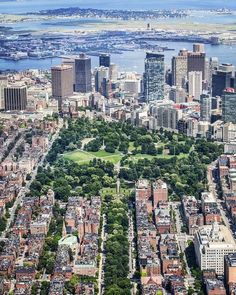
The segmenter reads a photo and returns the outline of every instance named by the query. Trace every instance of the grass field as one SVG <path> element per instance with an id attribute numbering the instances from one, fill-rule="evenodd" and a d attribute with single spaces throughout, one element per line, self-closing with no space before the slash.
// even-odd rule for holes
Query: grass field
<path id="1" fill-rule="evenodd" d="M 140 159 L 146 159 L 150 160 L 154 158 L 165 159 L 170 159 L 175 156 L 171 155 L 168 155 L 162 154 L 154 156 L 145 154 L 137 154 L 132 156 L 131 157 L 130 155 L 129 160 L 132 160 L 136 162 L 137 161 Z M 181 158 L 185 158 L 189 155 L 187 154 L 185 154 L 181 153 L 181 154 L 177 156 L 177 157 L 181 159 Z"/>
<path id="2" fill-rule="evenodd" d="M 77 150 L 77 151 L 70 152 L 65 154 L 64 157 L 70 160 L 72 160 L 79 164 L 83 164 L 87 163 L 95 158 L 111 162 L 114 164 L 118 163 L 121 160 L 122 156 L 120 152 L 110 153 L 107 152 L 103 150 L 96 152 L 89 152 Z"/>
<path id="3" fill-rule="evenodd" d="M 116 188 L 103 188 L 100 192 L 102 197 L 105 197 L 106 195 L 117 196 L 117 193 Z M 131 193 L 133 189 L 131 188 L 125 188 L 121 187 L 120 190 L 120 194 L 122 195 L 129 196 Z"/>

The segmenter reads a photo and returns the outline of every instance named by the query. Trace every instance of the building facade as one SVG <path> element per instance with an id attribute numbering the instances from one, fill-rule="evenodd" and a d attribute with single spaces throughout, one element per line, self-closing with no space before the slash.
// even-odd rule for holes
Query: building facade
<path id="1" fill-rule="evenodd" d="M 222 120 L 227 123 L 227 122 L 231 122 L 234 124 L 236 124 L 236 93 L 233 88 L 227 88 L 223 94 L 222 99 Z"/>
<path id="2" fill-rule="evenodd" d="M 110 67 L 111 59 L 110 54 L 101 54 L 99 57 L 99 66 L 101 67 L 105 67 L 109 68 Z"/>
<path id="3" fill-rule="evenodd" d="M 179 55 L 172 58 L 172 84 L 179 87 L 184 88 L 185 88 L 185 86 L 187 78 L 187 72 L 188 68 L 187 63 L 188 59 L 187 58 L 187 51 L 181 50 L 183 51 L 180 51 Z"/>
<path id="4" fill-rule="evenodd" d="M 189 72 L 189 94 L 192 98 L 193 96 L 195 100 L 200 100 L 200 97 L 202 93 L 202 73 L 201 71 L 195 72 L 197 71 L 191 71 L 193 72 Z"/>
<path id="5" fill-rule="evenodd" d="M 92 90 L 92 83 L 91 64 L 91 58 L 87 57 L 85 54 L 81 54 L 76 58 L 75 59 L 75 91 L 78 92 L 84 93 L 91 92 Z"/>
<path id="6" fill-rule="evenodd" d="M 201 270 L 205 270 L 214 269 L 217 275 L 224 275 L 224 259 L 225 255 L 236 252 L 236 246 L 235 241 L 230 231 L 226 226 L 220 225 L 216 222 L 211 225 L 206 225 L 201 227 L 196 233 L 194 239 L 194 245 L 197 262 Z"/>
<path id="7" fill-rule="evenodd" d="M 144 84 L 144 92 L 145 102 L 149 102 L 157 100 L 162 100 L 164 97 L 164 93 L 165 73 L 164 56 L 163 54 L 155 53 L 147 53 L 146 56 L 145 63 Z"/>
<path id="8" fill-rule="evenodd" d="M 21 111 L 26 109 L 27 103 L 27 90 L 26 86 L 18 86 L 12 85 L 4 88 L 4 99 L 5 111 Z"/>
<path id="9" fill-rule="evenodd" d="M 62 65 L 62 66 L 51 67 L 52 81 L 52 96 L 59 101 L 59 107 L 61 104 L 63 99 L 64 99 L 73 94 L 73 67 L 66 65 Z"/>
<path id="10" fill-rule="evenodd" d="M 210 122 L 211 120 L 211 105 L 212 103 L 211 96 L 207 94 L 202 94 L 200 97 L 200 118 L 203 122 L 204 121 Z"/>

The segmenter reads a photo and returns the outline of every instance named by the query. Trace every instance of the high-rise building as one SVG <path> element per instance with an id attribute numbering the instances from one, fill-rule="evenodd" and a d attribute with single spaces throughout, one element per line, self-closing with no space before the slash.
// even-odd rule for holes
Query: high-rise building
<path id="1" fill-rule="evenodd" d="M 231 84 L 232 72 L 230 71 L 220 70 L 218 70 L 213 74 L 212 79 L 212 96 L 221 96 L 226 88 L 229 88 Z"/>
<path id="2" fill-rule="evenodd" d="M 6 87 L 8 83 L 8 79 L 7 76 L 2 76 L 4 75 L 0 76 L 0 110 L 3 109 L 4 109 L 4 87 Z"/>
<path id="3" fill-rule="evenodd" d="M 194 44 L 193 45 L 193 52 L 196 53 L 205 53 L 205 45 L 201 43 L 196 43 Z"/>
<path id="4" fill-rule="evenodd" d="M 164 56 L 163 54 L 155 53 L 147 53 L 146 56 L 145 63 L 144 84 L 144 93 L 145 99 L 148 103 L 149 102 L 157 100 L 161 100 L 165 97 L 164 96 L 165 71 Z"/>
<path id="5" fill-rule="evenodd" d="M 91 58 L 88 57 L 84 54 L 80 54 L 79 56 L 75 58 L 75 91 L 84 93 L 91 92 L 92 90 L 92 84 L 91 65 Z"/>
<path id="6" fill-rule="evenodd" d="M 110 66 L 110 61 L 111 59 L 110 54 L 101 54 L 99 57 L 99 67 L 105 67 L 109 68 Z"/>
<path id="7" fill-rule="evenodd" d="M 73 67 L 66 65 L 62 65 L 60 66 L 53 67 L 51 68 L 52 80 L 52 96 L 56 99 L 58 100 L 60 107 L 63 100 L 64 99 L 73 94 Z"/>
<path id="8" fill-rule="evenodd" d="M 64 65 L 71 66 L 73 69 L 73 90 L 75 90 L 75 59 L 71 58 L 65 58 L 64 60 L 63 58 L 62 65 Z"/>
<path id="9" fill-rule="evenodd" d="M 26 86 L 11 85 L 4 88 L 4 99 L 5 111 L 18 111 L 25 110 L 27 105 L 27 90 Z"/>
<path id="10" fill-rule="evenodd" d="M 157 106 L 155 105 L 151 107 L 150 111 L 153 117 L 154 116 L 156 118 L 157 122 L 156 122 L 158 127 L 161 127 L 172 130 L 177 130 L 178 128 L 178 121 L 182 118 L 183 114 L 182 110 L 178 109 L 175 108 L 170 105 L 166 104 L 167 105 L 163 104 L 164 105 L 159 105 Z"/>
<path id="11" fill-rule="evenodd" d="M 118 72 L 117 65 L 113 63 L 111 63 L 109 69 L 109 79 L 113 81 L 116 81 L 118 78 Z"/>
<path id="12" fill-rule="evenodd" d="M 208 94 L 203 93 L 200 97 L 200 118 L 202 121 L 206 121 L 211 122 L 211 109 L 212 99 L 210 95 Z"/>
<path id="13" fill-rule="evenodd" d="M 202 72 L 198 72 L 192 71 L 194 72 L 189 72 L 189 94 L 190 96 L 195 98 L 195 100 L 200 100 L 200 97 L 202 93 Z"/>
<path id="14" fill-rule="evenodd" d="M 102 66 L 100 67 L 95 69 L 94 73 L 95 79 L 95 90 L 96 92 L 100 92 L 101 94 L 102 83 L 104 83 L 104 78 L 107 82 L 109 79 L 109 68 Z"/>
<path id="15" fill-rule="evenodd" d="M 236 74 L 235 76 L 231 78 L 230 87 L 235 89 L 236 92 Z"/>
<path id="16" fill-rule="evenodd" d="M 185 103 L 186 101 L 186 90 L 180 87 L 173 86 L 170 90 L 169 93 L 169 99 L 173 101 L 178 104 L 181 103 Z"/>
<path id="17" fill-rule="evenodd" d="M 222 120 L 225 122 L 231 122 L 235 124 L 236 124 L 236 93 L 234 89 L 232 88 L 227 88 L 224 92 L 222 98 Z"/>
<path id="18" fill-rule="evenodd" d="M 214 71 L 218 70 L 219 66 L 219 61 L 217 57 L 211 57 L 210 60 L 210 67 L 212 70 L 213 71 Z"/>
<path id="19" fill-rule="evenodd" d="M 219 65 L 219 70 L 222 71 L 226 72 L 230 72 L 232 76 L 233 77 L 235 73 L 235 66 L 232 64 L 228 63 L 224 63 L 224 64 Z"/>
<path id="20" fill-rule="evenodd" d="M 217 57 L 211 57 L 209 62 L 209 66 L 208 79 L 209 89 L 212 89 L 212 77 L 218 69 L 219 67 L 219 61 Z"/>
<path id="21" fill-rule="evenodd" d="M 207 225 L 200 227 L 200 228 L 195 235 L 194 241 L 194 245 L 197 261 L 198 264 L 201 270 L 205 270 L 214 269 L 217 275 L 224 275 L 224 259 L 225 255 L 236 252 L 236 244 L 231 232 L 226 226 L 222 225 L 218 225 L 216 221 L 211 225 Z"/>
<path id="22" fill-rule="evenodd" d="M 183 51 L 180 51 L 178 56 L 174 56 L 172 59 L 172 83 L 173 85 L 178 87 L 185 88 L 185 86 L 187 78 L 187 71 L 188 67 L 187 65 L 188 57 L 187 59 L 188 54 L 186 50 L 181 50 Z"/>
<path id="23" fill-rule="evenodd" d="M 188 74 L 191 72 L 202 72 L 202 79 L 205 80 L 205 57 L 206 59 L 205 53 L 201 52 L 189 52 L 188 55 Z"/>

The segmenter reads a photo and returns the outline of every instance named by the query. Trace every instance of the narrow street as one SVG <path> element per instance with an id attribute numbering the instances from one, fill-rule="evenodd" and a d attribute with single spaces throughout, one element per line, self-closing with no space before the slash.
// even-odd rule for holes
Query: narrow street
<path id="1" fill-rule="evenodd" d="M 104 250 L 104 244 L 106 240 L 105 225 L 106 227 L 106 217 L 104 213 L 103 215 L 103 219 L 101 235 L 101 247 L 100 258 L 99 267 L 98 284 L 98 295 L 99 295 L 103 294 L 103 290 L 104 274 L 105 255 Z"/>
<path id="2" fill-rule="evenodd" d="M 129 246 L 129 275 L 128 277 L 131 281 L 132 285 L 132 289 L 131 291 L 132 295 L 135 295 L 137 292 L 137 283 L 135 279 L 136 267 L 135 251 L 135 243 L 134 241 L 135 237 L 134 230 L 134 226 L 133 217 L 131 209 L 130 208 L 128 212 L 129 226 L 128 236 Z"/>
<path id="3" fill-rule="evenodd" d="M 217 203 L 217 206 L 220 211 L 224 223 L 230 230 L 231 228 L 231 226 L 229 222 L 229 217 L 228 219 L 226 211 L 222 206 L 222 201 L 218 198 L 218 194 L 216 190 L 216 183 L 215 183 L 212 175 L 212 171 L 216 165 L 216 161 L 214 161 L 208 166 L 207 173 L 207 178 L 208 182 L 209 192 L 212 193 L 213 197 L 214 197 Z"/>
<path id="4" fill-rule="evenodd" d="M 182 232 L 182 226 L 184 225 L 181 214 L 180 209 L 181 211 L 181 203 L 179 202 L 171 202 L 171 207 L 172 205 L 173 212 L 175 212 L 175 216 L 176 220 L 175 222 L 176 228 L 176 238 L 179 248 L 180 252 L 183 253 L 183 260 L 186 266 L 186 270 L 188 278 L 187 279 L 187 283 L 188 285 L 190 281 L 192 286 L 193 285 L 195 280 L 191 273 L 191 271 L 188 265 L 185 252 L 187 245 L 187 240 L 193 240 L 193 237 Z"/>

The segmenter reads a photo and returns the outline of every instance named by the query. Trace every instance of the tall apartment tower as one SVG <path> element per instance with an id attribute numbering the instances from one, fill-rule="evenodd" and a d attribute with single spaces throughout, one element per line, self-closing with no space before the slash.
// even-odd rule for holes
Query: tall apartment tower
<path id="1" fill-rule="evenodd" d="M 91 65 L 91 58 L 88 57 L 84 54 L 80 54 L 79 56 L 75 58 L 75 91 L 84 93 L 91 92 L 92 90 L 92 84 Z"/>
<path id="2" fill-rule="evenodd" d="M 145 63 L 144 84 L 144 94 L 146 102 L 149 102 L 158 100 L 162 100 L 164 97 L 165 70 L 164 57 L 164 55 L 163 54 L 155 53 L 147 53 L 146 56 Z"/>
<path id="3" fill-rule="evenodd" d="M 232 88 L 226 88 L 222 96 L 222 120 L 227 123 L 227 122 L 231 122 L 234 124 L 236 124 L 236 93 L 234 89 Z"/>
<path id="4" fill-rule="evenodd" d="M 204 121 L 210 122 L 211 120 L 211 109 L 212 99 L 210 95 L 208 94 L 203 93 L 200 97 L 200 118 L 203 122 Z"/>
<path id="5" fill-rule="evenodd" d="M 25 110 L 27 105 L 27 90 L 26 86 L 23 86 L 11 85 L 4 88 L 4 99 L 5 111 L 18 111 Z"/>
<path id="6" fill-rule="evenodd" d="M 200 97 L 202 93 L 202 72 L 198 72 L 192 71 L 194 72 L 189 72 L 189 95 L 195 98 L 195 100 L 200 100 Z"/>
<path id="7" fill-rule="evenodd" d="M 204 52 L 189 52 L 188 55 L 188 74 L 191 72 L 202 72 L 202 79 L 205 80 L 205 66 L 206 60 L 205 62 L 206 57 Z"/>
<path id="8" fill-rule="evenodd" d="M 188 67 L 187 64 L 188 58 L 188 54 L 187 50 L 181 50 L 178 55 L 179 56 L 174 56 L 172 59 L 172 83 L 173 85 L 178 87 L 185 88 L 185 83 L 187 79 L 187 71 Z"/>
<path id="9" fill-rule="evenodd" d="M 111 60 L 110 54 L 101 54 L 99 57 L 99 67 L 103 66 L 104 67 L 108 67 L 109 69 L 111 62 L 110 64 Z"/>
<path id="10" fill-rule="evenodd" d="M 59 104 L 59 108 L 60 107 L 63 100 L 64 99 L 73 94 L 73 67 L 66 65 L 63 65 L 54 67 L 51 68 L 52 80 L 52 96 L 57 99 L 58 99 Z"/>
<path id="11" fill-rule="evenodd" d="M 4 107 L 4 86 L 5 88 L 8 84 L 8 80 L 7 76 L 2 76 L 4 75 L 0 76 L 0 110 L 2 109 L 3 111 Z"/>

